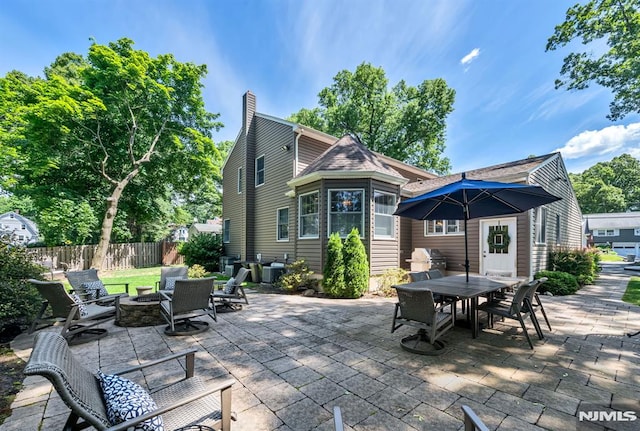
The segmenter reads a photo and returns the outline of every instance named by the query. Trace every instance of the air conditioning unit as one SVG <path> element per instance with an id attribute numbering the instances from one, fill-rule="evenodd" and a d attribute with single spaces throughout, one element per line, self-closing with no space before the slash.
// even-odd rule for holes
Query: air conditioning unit
<path id="1" fill-rule="evenodd" d="M 284 264 L 275 262 L 268 266 L 263 266 L 262 277 L 262 281 L 265 283 L 273 284 L 281 275 L 285 273 L 286 269 L 285 270 Z"/>

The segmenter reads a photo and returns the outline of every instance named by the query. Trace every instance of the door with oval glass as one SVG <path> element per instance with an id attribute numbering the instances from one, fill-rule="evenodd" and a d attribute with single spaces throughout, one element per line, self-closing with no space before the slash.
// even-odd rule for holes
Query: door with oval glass
<path id="1" fill-rule="evenodd" d="M 484 219 L 480 220 L 480 230 L 481 234 L 480 243 L 480 273 L 484 275 L 490 275 L 514 277 L 518 274 L 516 266 L 517 258 L 517 222 L 515 217 L 508 218 L 490 219 Z"/>

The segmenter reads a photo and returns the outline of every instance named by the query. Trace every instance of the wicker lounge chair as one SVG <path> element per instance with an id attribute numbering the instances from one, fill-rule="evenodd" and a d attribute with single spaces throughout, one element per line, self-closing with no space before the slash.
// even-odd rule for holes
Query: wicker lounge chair
<path id="1" fill-rule="evenodd" d="M 250 272 L 250 270 L 246 268 L 241 268 L 238 272 L 230 289 L 226 290 L 215 290 L 212 295 L 212 298 L 215 304 L 229 310 L 237 310 L 242 308 L 242 303 L 249 305 L 248 300 L 242 285 Z M 221 285 L 227 287 L 220 282 L 219 286 Z"/>
<path id="2" fill-rule="evenodd" d="M 156 290 L 165 290 L 166 288 L 167 278 L 171 277 L 175 279 L 188 279 L 188 266 L 180 266 L 178 267 L 161 267 L 161 276 L 160 280 L 156 282 Z"/>
<path id="3" fill-rule="evenodd" d="M 113 294 L 101 296 L 99 292 L 94 289 L 87 289 L 86 284 L 91 283 L 100 282 L 97 269 L 91 267 L 91 269 L 79 271 L 68 271 L 64 273 L 71 286 L 73 291 L 86 298 L 100 299 L 100 304 L 112 304 L 116 297 L 125 295 L 123 294 Z M 124 286 L 127 295 L 129 292 L 129 283 L 101 283 L 105 286 Z"/>
<path id="4" fill-rule="evenodd" d="M 111 431 L 132 429 L 134 425 L 161 414 L 166 431 L 198 424 L 226 431 L 230 430 L 230 419 L 235 419 L 231 409 L 231 387 L 234 383 L 234 379 L 225 379 L 221 381 L 204 380 L 194 374 L 195 355 L 196 349 L 178 353 L 140 365 L 118 371 L 112 374 L 122 375 L 146 369 L 152 366 L 184 358 L 185 368 L 185 377 L 150 394 L 158 408 L 154 411 L 114 426 L 109 422 L 100 383 L 95 372 L 88 370 L 73 354 L 62 337 L 53 333 L 45 332 L 37 335 L 31 356 L 24 370 L 25 375 L 41 375 L 50 381 L 60 397 L 71 411 L 63 429 L 71 431 L 83 429 L 92 426 L 97 430 L 107 430 Z"/>
<path id="5" fill-rule="evenodd" d="M 43 303 L 30 328 L 29 333 L 33 333 L 41 325 L 50 326 L 57 322 L 63 322 L 61 336 L 71 344 L 78 344 L 98 339 L 107 335 L 107 329 L 101 328 L 95 328 L 95 326 L 116 317 L 118 310 L 118 297 L 113 306 L 106 306 L 98 305 L 96 300 L 76 302 L 60 282 L 28 280 L 38 291 L 44 299 Z M 50 313 L 45 315 L 49 309 Z"/>
<path id="6" fill-rule="evenodd" d="M 445 302 L 436 307 L 432 290 L 411 288 L 396 287 L 398 298 L 392 324 L 392 332 L 404 325 L 412 326 L 418 328 L 418 333 L 401 339 L 401 345 L 405 350 L 415 353 L 430 355 L 442 354 L 444 350 L 444 343 L 438 339 L 454 326 L 456 314 L 451 311 L 453 307 L 450 307 L 448 312 L 443 309 L 451 303 Z"/>
<path id="7" fill-rule="evenodd" d="M 209 278 L 195 279 L 182 279 L 176 280 L 174 291 L 160 291 L 161 300 L 160 305 L 162 315 L 169 324 L 165 329 L 166 335 L 189 335 L 205 331 L 209 326 L 208 322 L 192 320 L 193 318 L 207 315 L 217 322 L 216 310 L 210 298 L 212 293 L 215 279 L 213 276 Z"/>

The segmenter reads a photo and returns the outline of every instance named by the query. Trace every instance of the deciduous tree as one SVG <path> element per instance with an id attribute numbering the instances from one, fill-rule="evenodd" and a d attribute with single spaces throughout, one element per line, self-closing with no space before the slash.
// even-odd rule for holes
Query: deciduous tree
<path id="1" fill-rule="evenodd" d="M 640 112 L 640 0 L 591 0 L 584 4 L 576 4 L 567 10 L 565 21 L 556 27 L 553 35 L 548 39 L 546 50 L 556 50 L 569 44 L 576 39 L 581 41 L 585 48 L 583 52 L 572 52 L 566 56 L 560 73 L 565 78 L 556 80 L 556 88 L 565 87 L 570 90 L 587 88 L 593 82 L 612 90 L 614 98 L 610 105 L 609 119 L 616 120 L 623 118 L 628 114 Z"/>
<path id="2" fill-rule="evenodd" d="M 215 190 L 215 182 L 220 180 L 221 155 L 211 139 L 211 132 L 223 125 L 217 121 L 218 115 L 205 111 L 201 81 L 207 73 L 206 66 L 179 62 L 170 54 L 160 55 L 154 58 L 144 51 L 134 49 L 132 40 L 122 39 L 107 45 L 92 43 L 86 58 L 76 54 L 62 54 L 45 72 L 45 78 L 29 78 L 18 72 L 12 72 L 0 81 L 0 90 L 12 94 L 10 117 L 0 118 L 2 127 L 15 119 L 14 131 L 3 136 L 1 145 L 15 149 L 18 162 L 14 168 L 17 189 L 32 196 L 56 196 L 78 202 L 82 199 L 89 201 L 92 207 L 101 209 L 100 240 L 91 266 L 101 268 L 114 228 L 114 222 L 122 201 L 131 214 L 139 216 L 144 211 L 132 210 L 140 202 L 145 211 L 154 212 L 154 199 L 160 196 L 165 199 L 175 192 L 187 196 L 195 190 Z M 136 194 L 128 194 L 128 189 L 134 189 Z M 126 229 L 127 219 L 122 224 Z"/>
<path id="3" fill-rule="evenodd" d="M 445 174 L 450 168 L 450 161 L 441 155 L 445 148 L 446 118 L 453 110 L 455 91 L 447 86 L 443 79 L 425 80 L 417 86 L 410 86 L 403 80 L 390 89 L 384 70 L 362 62 L 353 73 L 343 69 L 333 79 L 333 84 L 321 90 L 318 96 L 320 107 L 309 109 L 304 108 L 291 116 L 290 120 L 336 136 L 341 136 L 347 133 L 357 136 L 369 149 L 428 170 Z"/>

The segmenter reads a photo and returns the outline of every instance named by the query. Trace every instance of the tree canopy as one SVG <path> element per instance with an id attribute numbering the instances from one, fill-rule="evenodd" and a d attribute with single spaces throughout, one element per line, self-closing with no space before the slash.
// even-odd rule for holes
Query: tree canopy
<path id="1" fill-rule="evenodd" d="M 583 214 L 632 211 L 640 210 L 640 161 L 628 154 L 624 154 L 606 162 L 600 162 L 586 170 L 581 174 L 570 174 L 570 178 Z"/>
<path id="2" fill-rule="evenodd" d="M 187 201 L 196 195 L 219 196 L 218 188 L 222 155 L 212 140 L 211 133 L 223 126 L 217 119 L 218 115 L 205 111 L 201 81 L 207 73 L 206 66 L 179 62 L 169 53 L 152 58 L 147 52 L 134 49 L 132 40 L 124 38 L 106 45 L 91 43 L 87 57 L 72 53 L 61 54 L 45 71 L 44 78 L 27 76 L 14 70 L 0 80 L 0 149 L 10 149 L 9 162 L 3 160 L 9 174 L 0 178 L 5 189 L 18 195 L 30 196 L 36 205 L 54 225 L 62 214 L 78 221 L 76 239 L 96 230 L 96 220 L 92 221 L 87 209 L 91 207 L 97 220 L 101 220 L 100 239 L 93 265 L 100 268 L 110 239 L 117 233 L 123 237 L 139 234 L 133 227 L 160 225 L 173 215 L 173 207 L 166 202 Z"/>
<path id="3" fill-rule="evenodd" d="M 570 90 L 587 88 L 591 83 L 596 83 L 611 90 L 615 98 L 610 104 L 609 120 L 623 119 L 627 114 L 640 112 L 640 0 L 592 0 L 584 4 L 576 4 L 567 10 L 565 22 L 555 27 L 555 33 L 548 39 L 546 51 L 555 50 L 569 44 L 575 39 L 580 40 L 585 47 L 584 51 L 571 53 L 566 56 L 560 72 L 564 79 L 556 79 L 556 88 L 565 87 Z"/>
<path id="4" fill-rule="evenodd" d="M 309 109 L 304 108 L 288 117 L 290 121 L 305 125 L 338 137 L 348 133 L 357 137 L 371 150 L 437 173 L 447 173 L 450 168 L 450 161 L 441 155 L 445 149 L 446 121 L 447 117 L 453 110 L 455 91 L 447 86 L 443 79 L 425 80 L 417 86 L 409 86 L 403 79 L 390 89 L 384 70 L 362 62 L 354 72 L 341 70 L 333 79 L 333 84 L 319 92 L 319 107 Z"/>

